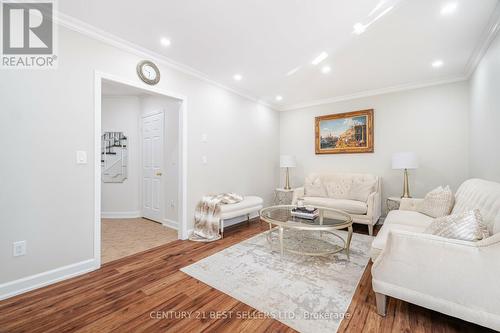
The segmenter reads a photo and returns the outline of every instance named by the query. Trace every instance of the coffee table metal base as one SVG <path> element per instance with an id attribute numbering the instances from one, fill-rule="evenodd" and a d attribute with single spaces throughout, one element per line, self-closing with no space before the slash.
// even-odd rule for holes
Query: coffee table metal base
<path id="1" fill-rule="evenodd" d="M 336 237 L 342 242 L 343 246 L 338 245 L 330 242 L 325 239 L 322 239 L 326 242 L 332 245 L 333 249 L 329 251 L 315 252 L 300 251 L 291 249 L 284 246 L 284 229 L 286 228 L 280 226 L 273 228 L 272 224 L 269 224 L 269 229 L 270 229 L 267 233 L 267 239 L 270 245 L 271 251 L 273 251 L 273 232 L 278 231 L 279 251 L 281 256 L 283 256 L 285 251 L 288 252 L 301 255 L 314 256 L 324 256 L 333 254 L 338 253 L 345 250 L 348 260 L 349 258 L 349 252 L 353 229 L 352 230 L 352 226 L 348 227 L 348 235 L 346 240 L 339 235 L 334 232 L 330 231 L 319 231 L 321 238 L 323 233 L 327 233 Z M 319 232 L 317 231 L 308 231 L 311 232 Z"/>

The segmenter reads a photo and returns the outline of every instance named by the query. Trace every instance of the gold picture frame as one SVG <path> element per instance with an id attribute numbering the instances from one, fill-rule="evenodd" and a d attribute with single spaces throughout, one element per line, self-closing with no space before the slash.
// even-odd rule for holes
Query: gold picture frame
<path id="1" fill-rule="evenodd" d="M 374 116 L 374 109 L 363 110 L 345 113 L 326 115 L 315 118 L 315 154 L 332 154 L 355 153 L 374 153 L 374 128 L 373 124 Z"/>

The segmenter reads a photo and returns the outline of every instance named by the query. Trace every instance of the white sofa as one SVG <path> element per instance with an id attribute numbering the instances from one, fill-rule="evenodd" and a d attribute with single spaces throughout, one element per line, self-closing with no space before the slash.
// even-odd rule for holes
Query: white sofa
<path id="1" fill-rule="evenodd" d="M 371 255 L 374 262 L 372 269 L 372 284 L 376 296 L 378 314 L 385 315 L 386 297 L 390 296 L 500 331 L 500 184 L 479 179 L 469 179 L 462 184 L 455 195 L 455 203 L 452 214 L 478 208 L 491 234 L 489 238 L 476 242 L 470 242 L 450 239 L 422 233 L 431 222 L 432 218 L 417 212 L 421 199 L 402 199 L 400 210 L 390 211 L 381 229 L 373 242 Z"/>
<path id="2" fill-rule="evenodd" d="M 312 196 L 308 194 L 304 187 L 296 188 L 293 193 L 292 204 L 296 204 L 299 198 L 304 200 L 304 204 L 320 207 L 332 208 L 342 210 L 348 213 L 352 216 L 354 223 L 359 223 L 367 225 L 369 229 L 369 234 L 373 235 L 373 227 L 378 221 L 381 215 L 381 178 L 368 174 L 346 173 L 316 173 L 308 176 L 306 181 L 313 179 L 319 179 L 321 186 L 325 187 L 324 196 Z M 368 196 L 366 201 L 362 201 L 354 200 L 349 198 L 349 184 L 355 181 L 364 182 L 372 182 L 374 185 Z M 326 186 L 330 183 L 339 181 L 342 180 L 346 185 L 346 190 L 342 198 L 336 198 L 329 195 Z M 324 217 L 329 217 L 327 213 Z M 333 218 L 336 216 L 330 216 Z"/>

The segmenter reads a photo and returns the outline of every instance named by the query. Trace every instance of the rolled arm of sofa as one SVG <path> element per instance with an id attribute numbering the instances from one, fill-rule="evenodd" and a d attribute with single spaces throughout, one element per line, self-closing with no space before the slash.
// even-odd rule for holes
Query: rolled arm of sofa
<path id="1" fill-rule="evenodd" d="M 305 191 L 304 187 L 299 187 L 294 189 L 292 199 L 292 205 L 295 205 L 297 202 L 297 200 L 305 195 Z"/>
<path id="2" fill-rule="evenodd" d="M 367 203 L 367 216 L 371 217 L 374 224 L 380 217 L 381 215 L 381 193 L 379 192 L 373 192 L 368 196 Z"/>
<path id="3" fill-rule="evenodd" d="M 418 211 L 421 204 L 422 204 L 423 200 L 424 199 L 418 198 L 402 198 L 400 204 L 399 210 L 416 211 Z"/>
<path id="4" fill-rule="evenodd" d="M 400 231 L 390 231 L 386 245 L 380 256 L 376 259 L 372 268 L 373 288 L 375 292 L 395 297 L 448 314 L 456 315 L 460 312 L 466 319 L 468 307 L 478 309 L 491 319 L 496 318 L 500 326 L 500 309 L 498 301 L 500 297 L 500 288 L 498 288 L 498 276 L 500 276 L 500 266 L 497 261 L 500 256 L 500 233 L 478 242 L 472 242 L 450 239 L 428 234 Z M 478 318 L 467 318 L 470 320 Z"/>

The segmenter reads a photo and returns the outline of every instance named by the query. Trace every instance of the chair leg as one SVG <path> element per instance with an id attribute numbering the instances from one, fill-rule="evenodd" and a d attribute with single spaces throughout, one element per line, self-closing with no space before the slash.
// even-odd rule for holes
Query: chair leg
<path id="1" fill-rule="evenodd" d="M 247 226 L 250 226 L 250 214 L 247 214 Z"/>
<path id="2" fill-rule="evenodd" d="M 224 236 L 224 222 L 221 218 L 220 223 L 220 224 L 221 238 L 225 237 Z"/>
<path id="3" fill-rule="evenodd" d="M 368 229 L 370 237 L 371 236 L 373 236 L 373 230 L 374 226 L 372 225 L 368 225 Z"/>
<path id="4" fill-rule="evenodd" d="M 376 302 L 377 312 L 380 316 L 384 316 L 386 315 L 387 297 L 388 296 L 379 293 L 375 293 L 376 298 Z"/>

